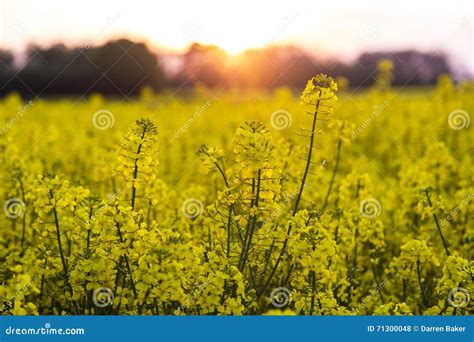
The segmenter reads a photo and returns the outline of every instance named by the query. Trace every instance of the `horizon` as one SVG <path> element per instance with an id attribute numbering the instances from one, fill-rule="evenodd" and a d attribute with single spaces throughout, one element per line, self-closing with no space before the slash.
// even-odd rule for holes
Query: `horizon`
<path id="1" fill-rule="evenodd" d="M 207 5 L 190 3 L 181 0 L 166 6 L 166 11 L 160 11 L 163 5 L 137 0 L 132 7 L 125 1 L 114 2 L 113 10 L 109 9 L 110 2 L 95 3 L 90 0 L 79 3 L 68 3 L 68 8 L 64 9 L 64 3 L 56 0 L 49 0 L 40 2 L 4 0 L 0 6 L 1 48 L 11 50 L 17 56 L 21 56 L 30 44 L 45 47 L 62 43 L 68 48 L 84 45 L 100 45 L 112 39 L 123 38 L 145 42 L 152 51 L 163 54 L 181 54 L 193 43 L 218 46 L 233 57 L 251 49 L 260 49 L 270 46 L 295 45 L 321 58 L 336 58 L 345 62 L 353 60 L 363 52 L 414 50 L 422 52 L 446 53 L 454 73 L 474 76 L 474 66 L 472 60 L 472 16 L 465 14 L 473 10 L 467 1 L 453 1 L 449 8 L 431 3 L 423 9 L 423 16 L 418 15 L 420 9 L 412 7 L 409 1 L 402 1 L 396 4 L 383 5 L 371 0 L 360 1 L 357 9 L 346 1 L 336 4 L 321 3 L 316 10 L 313 2 L 302 0 L 290 4 L 279 2 L 268 8 L 265 3 L 252 3 L 246 0 L 237 7 L 226 4 L 211 4 Z M 426 35 L 426 26 L 431 29 Z M 391 11 L 387 14 L 387 5 Z M 56 20 L 44 20 L 52 17 Z"/>

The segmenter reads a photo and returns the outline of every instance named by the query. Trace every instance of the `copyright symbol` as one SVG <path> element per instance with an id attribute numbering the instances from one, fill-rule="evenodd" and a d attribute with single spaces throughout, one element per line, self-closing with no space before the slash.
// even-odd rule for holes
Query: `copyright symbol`
<path id="1" fill-rule="evenodd" d="M 418 332 L 419 331 L 419 327 L 418 326 L 414 326 L 413 329 L 414 332 Z"/>

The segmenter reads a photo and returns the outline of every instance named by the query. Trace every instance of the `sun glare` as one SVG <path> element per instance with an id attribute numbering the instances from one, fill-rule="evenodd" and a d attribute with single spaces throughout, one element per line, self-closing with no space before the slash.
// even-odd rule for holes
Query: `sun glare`
<path id="1" fill-rule="evenodd" d="M 258 44 L 253 44 L 244 39 L 240 41 L 236 40 L 232 40 L 216 42 L 215 46 L 216 45 L 222 48 L 227 54 L 232 55 L 238 55 L 248 49 L 261 47 L 264 46 L 264 43 Z"/>

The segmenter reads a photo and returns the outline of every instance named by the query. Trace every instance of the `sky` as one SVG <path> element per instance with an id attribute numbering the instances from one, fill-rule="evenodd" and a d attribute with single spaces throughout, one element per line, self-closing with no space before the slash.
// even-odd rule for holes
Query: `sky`
<path id="1" fill-rule="evenodd" d="M 164 1 L 142 0 L 81 0 L 0 0 L 0 48 L 8 48 L 20 53 L 30 43 L 46 46 L 60 42 L 70 46 L 85 44 L 100 44 L 109 39 L 125 36 L 147 42 L 154 50 L 169 51 L 182 51 L 194 41 L 218 45 L 231 54 L 236 54 L 248 48 L 257 48 L 272 44 L 295 44 L 325 56 L 334 56 L 349 61 L 363 51 L 394 51 L 408 48 L 423 51 L 445 51 L 449 56 L 453 67 L 474 74 L 473 50 L 473 0 L 428 1 L 415 0 L 381 1 L 365 0 L 349 1 L 289 0 L 283 1 L 233 0 L 223 1 L 201 0 L 197 1 L 173 0 Z"/>

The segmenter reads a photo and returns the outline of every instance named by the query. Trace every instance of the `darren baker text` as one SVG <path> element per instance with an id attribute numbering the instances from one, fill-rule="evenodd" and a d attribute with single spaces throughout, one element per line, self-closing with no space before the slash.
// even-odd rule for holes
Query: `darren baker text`
<path id="1" fill-rule="evenodd" d="M 444 326 L 427 326 L 421 325 L 420 328 L 420 332 L 465 332 L 467 327 L 463 326 L 455 326 L 457 325 L 452 326 L 448 325 Z"/>

